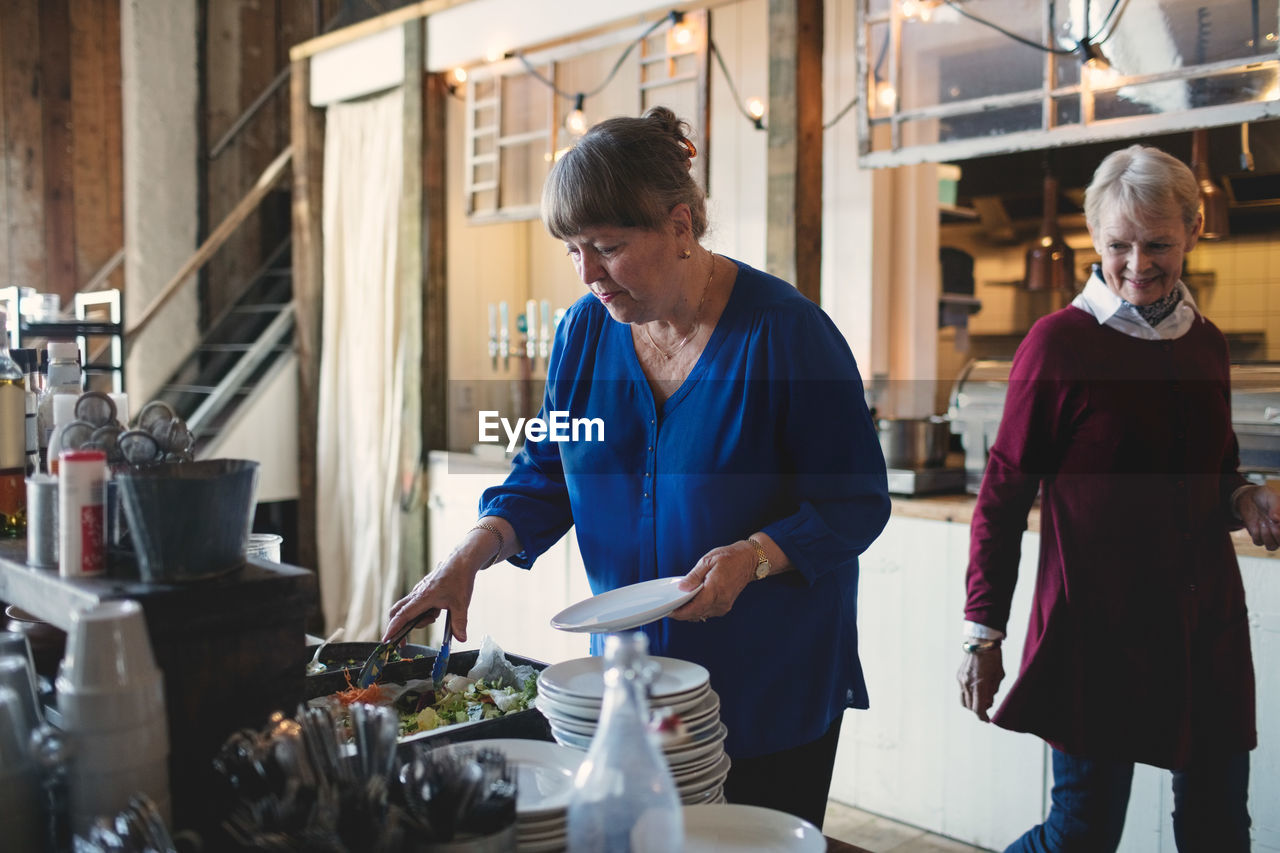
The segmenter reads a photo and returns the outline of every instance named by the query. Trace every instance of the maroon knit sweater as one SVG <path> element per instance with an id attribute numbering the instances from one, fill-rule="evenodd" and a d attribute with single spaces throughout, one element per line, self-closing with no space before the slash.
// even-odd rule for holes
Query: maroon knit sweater
<path id="1" fill-rule="evenodd" d="M 1228 347 L 1217 327 L 1200 317 L 1181 339 L 1162 341 L 1141 340 L 1101 325 L 1087 313 L 1071 306 L 1037 321 L 1015 355 L 1002 419 L 972 520 L 965 618 L 1001 630 L 1007 626 L 1028 512 L 1041 486 L 1041 548 L 1032 612 L 1019 675 L 993 719 L 1004 728 L 1035 733 L 1065 752 L 1177 768 L 1201 751 L 1245 751 L 1256 746 L 1254 681 L 1242 580 L 1228 531 L 1237 526 L 1228 505 L 1231 492 L 1246 482 L 1237 471 L 1238 447 L 1231 426 Z"/>

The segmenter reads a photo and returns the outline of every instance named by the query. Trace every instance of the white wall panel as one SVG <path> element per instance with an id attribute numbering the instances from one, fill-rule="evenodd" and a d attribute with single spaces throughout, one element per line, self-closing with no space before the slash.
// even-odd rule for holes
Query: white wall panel
<path id="1" fill-rule="evenodd" d="M 428 21 L 428 69 L 434 71 L 446 70 L 454 66 L 501 58 L 506 52 L 567 37 L 601 25 L 627 21 L 645 13 L 670 9 L 671 3 L 652 0 L 610 0 L 606 4 L 594 0 L 474 0 L 463 5 L 433 14 Z"/>

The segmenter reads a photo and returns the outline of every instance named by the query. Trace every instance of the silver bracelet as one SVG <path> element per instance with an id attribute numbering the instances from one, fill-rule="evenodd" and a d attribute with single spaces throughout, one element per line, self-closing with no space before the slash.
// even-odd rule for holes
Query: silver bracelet
<path id="1" fill-rule="evenodd" d="M 486 569 L 496 563 L 502 554 L 505 547 L 505 539 L 502 533 L 494 526 L 483 521 L 478 521 L 470 530 L 481 529 L 486 530 L 497 536 L 499 542 L 499 546 L 497 551 L 485 566 Z"/>
<path id="2" fill-rule="evenodd" d="M 962 647 L 965 652 L 971 654 L 975 654 L 999 648 L 1001 644 L 1001 640 L 995 639 L 982 640 L 970 639 L 962 643 Z"/>

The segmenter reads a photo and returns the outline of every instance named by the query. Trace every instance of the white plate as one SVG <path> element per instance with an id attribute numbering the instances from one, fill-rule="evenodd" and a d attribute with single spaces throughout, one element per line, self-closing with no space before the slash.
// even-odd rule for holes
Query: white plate
<path id="1" fill-rule="evenodd" d="M 558 629 L 572 632 L 605 633 L 627 630 L 650 623 L 666 616 L 696 595 L 701 586 L 689 591 L 680 590 L 677 585 L 684 577 L 660 578 L 617 588 L 581 601 L 561 611 L 552 618 L 551 625 Z"/>
<path id="2" fill-rule="evenodd" d="M 602 702 L 604 692 L 603 672 L 604 666 L 603 657 L 594 656 L 573 659 L 549 666 L 540 673 L 538 682 L 540 693 L 544 685 L 553 694 L 559 694 L 570 700 Z M 708 684 L 709 674 L 705 667 L 688 661 L 653 655 L 650 659 L 661 667 L 661 672 L 649 686 L 650 704 L 661 704 L 659 700 L 685 693 L 692 693 Z"/>
<path id="3" fill-rule="evenodd" d="M 712 771 L 702 774 L 698 778 L 676 783 L 678 793 L 682 798 L 696 795 L 709 794 L 713 788 L 722 788 L 729 771 L 731 763 L 727 755 L 723 755 L 722 759 L 713 767 Z"/>
<path id="4" fill-rule="evenodd" d="M 590 705 L 580 704 L 563 699 L 561 694 L 541 688 L 534 705 L 548 718 L 567 719 L 576 723 L 593 723 L 599 720 L 602 710 L 601 704 Z M 718 696 L 705 685 L 701 688 L 679 694 L 676 698 L 666 697 L 650 702 L 651 710 L 669 708 L 683 717 L 696 712 L 701 719 L 717 713 L 719 705 Z M 715 707 L 707 705 L 710 700 Z"/>
<path id="5" fill-rule="evenodd" d="M 686 797 L 681 797 L 682 804 L 686 806 L 726 802 L 723 793 L 723 787 L 721 786 L 708 791 Z"/>
<path id="6" fill-rule="evenodd" d="M 520 853 L 552 853 L 565 850 L 567 842 L 567 836 L 558 836 L 549 840 L 541 841 L 520 842 L 517 844 Z"/>
<path id="7" fill-rule="evenodd" d="M 731 766 L 731 761 L 726 753 L 721 752 L 707 761 L 681 768 L 678 772 L 673 769 L 673 778 L 678 785 L 689 785 L 699 780 L 710 780 L 719 777 L 719 781 L 723 781 Z"/>
<path id="8" fill-rule="evenodd" d="M 559 728 L 554 722 L 550 727 L 553 737 L 558 744 L 574 749 L 585 751 L 590 745 L 592 736 L 573 733 Z"/>
<path id="9" fill-rule="evenodd" d="M 493 748 L 503 752 L 509 765 L 515 767 L 517 778 L 517 819 L 545 816 L 562 815 L 567 808 L 573 785 L 573 780 L 583 757 L 581 753 L 546 741 L 523 739 L 486 739 L 439 746 L 437 750 L 470 751 L 486 748 Z"/>
<path id="10" fill-rule="evenodd" d="M 827 844 L 819 830 L 807 821 L 783 812 L 759 807 L 731 804 L 709 804 L 683 808 L 685 832 L 684 853 L 709 853 L 731 849 L 738 853 L 811 853 L 824 853 Z"/>

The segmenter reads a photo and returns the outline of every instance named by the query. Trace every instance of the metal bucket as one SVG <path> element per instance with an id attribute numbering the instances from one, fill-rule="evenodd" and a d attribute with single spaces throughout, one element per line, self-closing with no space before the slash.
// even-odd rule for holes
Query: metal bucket
<path id="1" fill-rule="evenodd" d="M 897 469 L 917 469 L 944 466 L 950 443 L 950 420 L 941 416 L 932 416 L 927 418 L 882 418 L 877 421 L 879 439 L 887 467 Z"/>
<path id="2" fill-rule="evenodd" d="M 165 583 L 198 580 L 224 574 L 243 566 L 256 503 L 256 491 L 259 463 L 253 460 L 219 459 L 166 464 L 117 474 L 119 494 L 127 518 L 142 580 Z"/>

